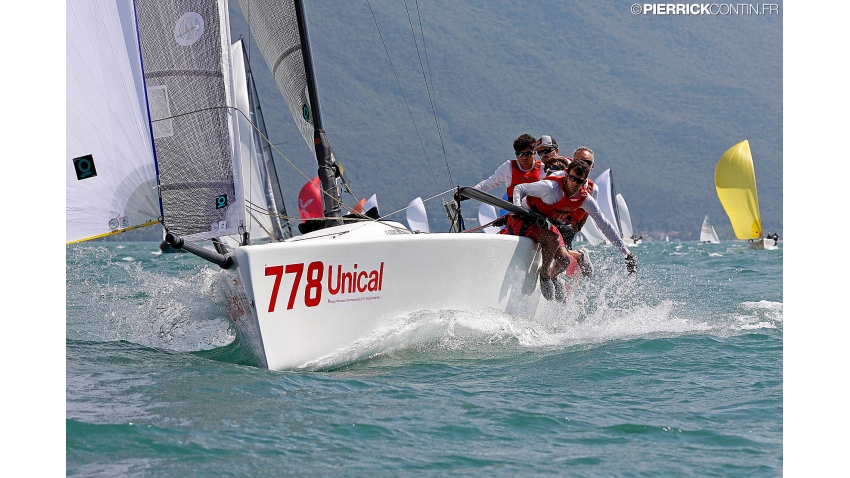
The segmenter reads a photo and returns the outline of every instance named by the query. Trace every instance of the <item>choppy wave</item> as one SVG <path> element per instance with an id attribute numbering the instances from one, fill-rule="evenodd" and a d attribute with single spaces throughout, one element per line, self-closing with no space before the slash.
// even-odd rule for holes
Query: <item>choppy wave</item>
<path id="1" fill-rule="evenodd" d="M 630 278 L 621 273 L 622 264 L 607 255 L 598 254 L 595 260 L 596 276 L 583 284 L 567 304 L 542 303 L 534 317 L 514 317 L 493 309 L 470 312 L 451 310 L 422 310 L 395 319 L 348 347 L 301 366 L 306 369 L 327 369 L 359 360 L 407 350 L 420 352 L 469 351 L 485 356 L 540 350 L 561 350 L 578 346 L 593 346 L 615 341 L 699 334 L 726 336 L 782 327 L 782 303 L 768 300 L 740 301 L 726 292 L 732 279 L 761 273 L 758 264 L 728 257 L 717 257 L 698 248 L 678 245 L 661 256 L 665 268 Z M 240 350 L 237 334 L 224 313 L 224 303 L 219 288 L 228 273 L 208 265 L 188 254 L 146 254 L 141 250 L 121 246 L 70 249 L 68 253 L 68 338 L 77 340 L 126 341 L 149 347 L 181 352 L 203 352 L 200 356 L 235 363 L 248 363 Z M 688 259 L 705 261 L 697 267 L 687 263 Z M 694 287 L 696 280 L 708 283 L 709 287 Z M 651 267 L 653 258 L 647 258 L 642 265 Z"/>

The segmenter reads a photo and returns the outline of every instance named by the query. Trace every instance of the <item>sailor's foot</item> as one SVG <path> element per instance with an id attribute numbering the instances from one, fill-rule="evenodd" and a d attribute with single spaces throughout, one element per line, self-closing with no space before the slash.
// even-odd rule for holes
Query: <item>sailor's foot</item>
<path id="1" fill-rule="evenodd" d="M 593 267 L 589 257 L 589 252 L 584 248 L 578 251 L 582 254 L 578 257 L 578 263 L 581 270 L 583 276 L 588 278 L 592 277 L 593 271 Z"/>
<path id="2" fill-rule="evenodd" d="M 545 299 L 549 301 L 553 300 L 554 294 L 555 286 L 552 279 L 540 276 L 540 283 L 541 293 Z"/>
<path id="3" fill-rule="evenodd" d="M 554 291 L 554 299 L 559 302 L 564 302 L 566 297 L 566 291 L 565 287 L 564 282 L 559 279 L 559 276 L 554 277 L 552 280 Z"/>

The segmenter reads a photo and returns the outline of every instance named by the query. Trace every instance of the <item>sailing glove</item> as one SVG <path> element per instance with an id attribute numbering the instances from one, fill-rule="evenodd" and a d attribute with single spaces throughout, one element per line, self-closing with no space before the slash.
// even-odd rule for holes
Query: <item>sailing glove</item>
<path id="1" fill-rule="evenodd" d="M 636 261 L 632 253 L 629 253 L 625 258 L 626 267 L 628 272 L 630 275 L 636 272 Z"/>

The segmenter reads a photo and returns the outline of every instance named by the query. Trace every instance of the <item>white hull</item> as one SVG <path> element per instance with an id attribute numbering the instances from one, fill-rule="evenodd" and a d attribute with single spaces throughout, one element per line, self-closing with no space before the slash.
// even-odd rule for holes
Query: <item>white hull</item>
<path id="1" fill-rule="evenodd" d="M 748 248 L 752 249 L 761 250 L 772 250 L 777 249 L 777 245 L 775 240 L 767 238 L 760 238 L 748 243 Z"/>
<path id="2" fill-rule="evenodd" d="M 375 352 L 365 344 L 358 349 L 358 344 L 373 337 L 399 317 L 421 310 L 472 310 L 496 309 L 512 315 L 534 316 L 541 299 L 537 280 L 539 263 L 536 245 L 528 238 L 498 234 L 411 234 L 399 223 L 358 223 L 321 230 L 281 243 L 236 248 L 234 253 L 235 271 L 228 288 L 229 313 L 262 365 L 275 370 L 325 367 L 327 358 L 343 355 L 346 361 L 358 359 Z M 353 274 L 354 284 L 339 282 L 339 272 Z M 271 304 L 276 280 L 278 284 L 275 304 Z M 299 268 L 302 272 L 299 282 L 294 288 Z"/>
<path id="3" fill-rule="evenodd" d="M 630 238 L 622 238 L 622 240 L 627 247 L 630 246 L 634 246 L 642 244 L 642 239 L 637 239 L 637 240 Z"/>

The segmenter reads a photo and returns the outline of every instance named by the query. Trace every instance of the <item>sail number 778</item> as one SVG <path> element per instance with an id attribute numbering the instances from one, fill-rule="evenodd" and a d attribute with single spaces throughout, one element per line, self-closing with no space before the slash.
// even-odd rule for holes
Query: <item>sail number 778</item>
<path id="1" fill-rule="evenodd" d="M 306 307 L 316 307 L 321 303 L 323 292 L 336 296 L 346 297 L 345 301 L 358 301 L 364 294 L 373 293 L 382 289 L 384 262 L 376 263 L 373 270 L 358 269 L 358 264 L 331 264 L 327 266 L 327 274 L 324 273 L 325 265 L 323 261 L 315 261 L 308 264 L 305 271 L 305 263 L 297 263 L 265 267 L 265 276 L 274 278 L 274 282 L 269 300 L 268 312 L 274 312 L 276 307 L 279 294 L 285 276 L 290 276 L 292 281 L 286 309 L 293 309 L 299 293 L 303 298 L 303 302 Z M 328 302 L 338 303 L 344 300 L 333 300 Z M 326 277 L 327 283 L 322 283 Z"/>

